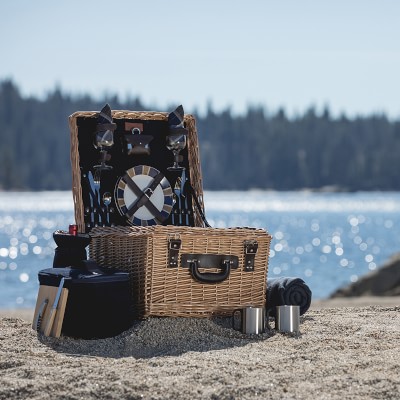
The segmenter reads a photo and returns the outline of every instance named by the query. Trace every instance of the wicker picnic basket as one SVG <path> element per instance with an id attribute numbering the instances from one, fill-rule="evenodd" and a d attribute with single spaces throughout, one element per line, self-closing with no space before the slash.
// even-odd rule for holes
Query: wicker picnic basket
<path id="1" fill-rule="evenodd" d="M 155 225 L 150 227 L 117 227 L 93 228 L 90 234 L 92 239 L 89 248 L 89 256 L 103 267 L 115 267 L 130 273 L 132 292 L 132 306 L 136 317 L 163 316 L 201 317 L 232 315 L 235 309 L 247 306 L 265 306 L 268 259 L 271 237 L 264 229 L 242 228 L 216 228 L 182 227 Z"/>
<path id="2" fill-rule="evenodd" d="M 71 147 L 70 152 L 72 168 L 72 189 L 76 224 L 80 232 L 89 232 L 91 228 L 97 224 L 90 224 L 89 217 L 91 211 L 89 201 L 88 186 L 85 181 L 87 174 L 91 172 L 98 156 L 93 145 L 93 133 L 96 129 L 96 121 L 100 112 L 90 111 L 77 111 L 69 117 L 69 121 L 71 140 Z M 200 164 L 199 149 L 195 118 L 191 115 L 184 115 L 184 125 L 188 132 L 187 137 L 187 146 L 182 152 L 185 157 L 185 165 L 194 194 L 200 207 L 194 207 L 194 204 L 190 203 L 190 226 L 205 226 L 201 215 L 204 211 L 202 174 Z M 140 123 L 146 126 L 153 124 L 152 133 L 163 137 L 158 138 L 156 162 L 165 162 L 165 169 L 158 168 L 163 172 L 168 169 L 165 159 L 172 156 L 165 147 L 165 132 L 168 128 L 167 124 L 168 112 L 145 112 L 114 110 L 112 114 L 112 120 L 117 126 L 116 133 L 122 137 L 124 133 L 124 123 Z M 120 159 L 121 155 L 116 149 L 112 159 L 114 166 L 114 171 L 125 171 L 124 168 L 135 167 L 135 157 L 131 157 L 128 161 Z M 99 225 L 124 225 L 123 221 L 118 219 L 113 223 L 104 223 Z M 108 182 L 110 189 L 106 191 L 113 191 L 117 177 L 112 181 Z M 117 202 L 115 198 L 114 209 Z M 118 214 L 114 213 L 112 217 Z"/>

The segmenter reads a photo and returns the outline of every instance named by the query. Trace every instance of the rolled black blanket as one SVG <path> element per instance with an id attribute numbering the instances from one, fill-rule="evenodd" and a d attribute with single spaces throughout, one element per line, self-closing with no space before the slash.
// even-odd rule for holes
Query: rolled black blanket
<path id="1" fill-rule="evenodd" d="M 270 310 L 270 315 L 275 317 L 275 307 L 281 305 L 300 305 L 300 315 L 302 315 L 310 308 L 312 294 L 310 289 L 302 279 L 291 277 L 279 277 L 277 278 L 273 278 L 267 279 L 267 309 Z"/>

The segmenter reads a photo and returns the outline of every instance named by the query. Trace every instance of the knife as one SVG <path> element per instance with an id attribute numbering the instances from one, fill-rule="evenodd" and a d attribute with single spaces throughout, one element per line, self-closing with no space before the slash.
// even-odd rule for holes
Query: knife
<path id="1" fill-rule="evenodd" d="M 50 311 L 50 314 L 48 322 L 44 331 L 44 335 L 46 336 L 50 336 L 51 330 L 53 326 L 55 317 L 57 310 L 62 291 L 64 284 L 65 280 L 64 276 L 60 282 L 54 302 L 52 307 Z"/>
<path id="2" fill-rule="evenodd" d="M 49 300 L 46 298 L 42 303 L 39 308 L 38 313 L 34 322 L 33 325 L 36 329 L 37 332 L 39 332 L 43 318 L 43 316 Z"/>
<path id="3" fill-rule="evenodd" d="M 186 180 L 186 175 L 185 170 L 182 171 L 181 184 L 181 195 L 184 200 L 184 206 L 185 214 L 186 226 L 189 226 L 189 213 L 188 200 L 186 195 L 185 194 L 185 187 L 187 179 Z"/>
<path id="4" fill-rule="evenodd" d="M 174 193 L 176 197 L 176 201 L 177 211 L 179 215 L 179 226 L 182 226 L 182 215 L 181 211 L 182 211 L 181 197 L 180 186 L 180 182 L 181 178 L 179 177 L 178 177 L 175 184 L 174 189 Z"/>
<path id="5" fill-rule="evenodd" d="M 83 177 L 86 178 L 90 202 L 90 227 L 93 227 L 94 225 L 94 208 L 93 199 L 91 191 L 89 179 L 87 174 L 84 174 Z"/>

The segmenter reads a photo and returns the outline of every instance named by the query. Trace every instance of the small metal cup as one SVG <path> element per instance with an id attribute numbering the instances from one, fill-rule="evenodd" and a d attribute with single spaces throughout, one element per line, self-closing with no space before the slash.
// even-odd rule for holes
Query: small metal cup
<path id="1" fill-rule="evenodd" d="M 265 307 L 253 307 L 249 306 L 244 308 L 235 310 L 233 313 L 233 329 L 238 330 L 235 326 L 235 315 L 240 314 L 241 319 L 240 328 L 241 332 L 245 334 L 260 334 L 265 332 Z"/>
<path id="2" fill-rule="evenodd" d="M 296 305 L 282 305 L 276 307 L 275 328 L 278 331 L 284 333 L 296 333 L 296 334 L 300 333 L 300 306 Z M 267 325 L 268 329 L 272 329 L 271 328 L 268 321 L 268 312 L 267 314 Z"/>

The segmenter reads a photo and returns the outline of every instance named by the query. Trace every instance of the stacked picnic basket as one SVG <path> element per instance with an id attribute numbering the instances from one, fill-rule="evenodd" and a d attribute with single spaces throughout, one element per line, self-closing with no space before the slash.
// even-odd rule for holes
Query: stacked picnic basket
<path id="1" fill-rule="evenodd" d="M 265 307 L 269 249 L 271 237 L 265 230 L 252 228 L 211 228 L 205 216 L 202 175 L 195 118 L 191 115 L 184 115 L 182 105 L 171 113 L 154 112 L 112 111 L 107 104 L 100 112 L 77 112 L 70 116 L 71 154 L 75 218 L 79 233 L 90 235 L 89 258 L 104 270 L 117 269 L 129 273 L 131 314 L 134 319 L 155 316 L 205 317 L 231 315 L 236 309 L 248 306 Z"/>

